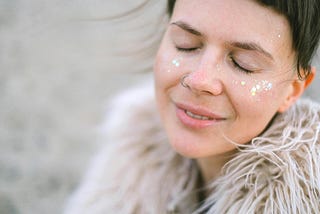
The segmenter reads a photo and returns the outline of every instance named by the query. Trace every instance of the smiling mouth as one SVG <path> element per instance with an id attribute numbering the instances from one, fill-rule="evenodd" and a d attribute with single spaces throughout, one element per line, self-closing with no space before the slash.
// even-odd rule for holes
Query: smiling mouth
<path id="1" fill-rule="evenodd" d="M 208 109 L 198 106 L 194 106 L 182 104 L 176 104 L 176 113 L 177 117 L 182 124 L 187 127 L 192 128 L 197 128 L 195 129 L 204 128 L 214 125 L 226 120 L 226 118 L 220 116 L 216 114 L 215 114 Z"/>
<path id="2" fill-rule="evenodd" d="M 185 113 L 192 118 L 200 120 L 214 120 L 214 119 L 209 117 L 196 114 L 193 113 L 189 111 L 185 110 L 184 111 Z"/>

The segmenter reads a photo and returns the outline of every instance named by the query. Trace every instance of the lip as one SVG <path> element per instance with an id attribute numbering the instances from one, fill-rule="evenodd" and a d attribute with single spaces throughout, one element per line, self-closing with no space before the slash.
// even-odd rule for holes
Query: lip
<path id="1" fill-rule="evenodd" d="M 214 125 L 223 121 L 227 119 L 215 113 L 204 107 L 196 105 L 185 104 L 179 103 L 175 103 L 176 109 L 176 114 L 180 122 L 184 125 L 191 128 L 197 128 L 195 129 L 204 128 Z M 200 115 L 204 117 L 208 117 L 208 119 L 199 119 L 192 117 L 187 114 L 187 111 L 193 113 L 191 114 Z"/>

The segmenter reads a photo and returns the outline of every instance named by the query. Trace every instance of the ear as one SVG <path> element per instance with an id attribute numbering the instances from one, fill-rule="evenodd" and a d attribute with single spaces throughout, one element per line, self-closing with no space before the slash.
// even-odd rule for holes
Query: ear
<path id="1" fill-rule="evenodd" d="M 313 80 L 315 76 L 316 71 L 315 67 L 311 67 L 311 71 L 310 73 L 304 80 L 296 79 L 291 83 L 291 90 L 287 97 L 281 106 L 279 107 L 278 112 L 280 112 L 281 113 L 286 111 L 290 106 L 294 104 L 296 100 L 300 97 Z"/>

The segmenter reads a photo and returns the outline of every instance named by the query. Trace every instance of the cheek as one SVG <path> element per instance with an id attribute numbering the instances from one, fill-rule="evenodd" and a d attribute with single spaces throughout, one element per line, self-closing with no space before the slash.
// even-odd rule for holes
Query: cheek
<path id="1" fill-rule="evenodd" d="M 266 80 L 234 80 L 230 89 L 230 97 L 231 101 L 235 107 L 236 114 L 239 119 L 244 120 L 243 118 L 247 118 L 249 121 L 251 117 L 252 118 L 266 118 L 266 120 L 270 119 L 275 113 L 277 111 L 279 98 L 276 92 L 276 88 L 274 83 L 270 81 Z"/>
<path id="2" fill-rule="evenodd" d="M 163 47 L 158 51 L 153 68 L 154 72 L 154 76 L 155 86 L 156 98 L 161 111 L 164 107 L 168 101 L 168 96 L 167 98 L 168 91 L 169 89 L 178 84 L 179 84 L 182 66 L 183 66 L 183 61 L 181 57 L 177 57 L 175 53 L 171 51 L 166 48 Z"/>
<path id="3" fill-rule="evenodd" d="M 171 51 L 163 52 L 165 51 L 160 51 L 157 56 L 156 59 L 154 66 L 154 72 L 156 85 L 157 87 L 166 88 L 179 84 L 181 78 L 185 72 L 187 68 L 184 58 L 176 54 Z"/>
<path id="4" fill-rule="evenodd" d="M 236 91 L 242 95 L 240 96 L 248 99 L 253 102 L 258 102 L 268 98 L 274 96 L 274 92 L 273 87 L 274 89 L 274 83 L 270 81 L 266 80 L 233 80 L 232 83 L 232 87 L 236 89 Z"/>
<path id="5" fill-rule="evenodd" d="M 241 80 L 239 81 L 234 81 L 230 89 L 229 87 L 229 98 L 234 110 L 234 121 L 229 125 L 231 126 L 227 129 L 232 131 L 225 133 L 228 137 L 236 142 L 241 144 L 249 142 L 253 138 L 259 135 L 263 131 L 275 114 L 278 108 L 277 102 L 275 101 L 277 96 L 274 92 L 275 88 L 274 85 L 267 84 L 263 87 L 259 81 L 253 81 L 255 80 L 247 81 Z"/>

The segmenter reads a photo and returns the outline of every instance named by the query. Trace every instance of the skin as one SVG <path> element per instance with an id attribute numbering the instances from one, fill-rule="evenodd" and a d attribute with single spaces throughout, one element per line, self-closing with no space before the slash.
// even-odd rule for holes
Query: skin
<path id="1" fill-rule="evenodd" d="M 171 145 L 177 152 L 184 156 L 196 159 L 206 182 L 215 178 L 219 173 L 221 168 L 235 151 L 235 146 L 232 142 L 239 144 L 244 144 L 249 142 L 255 137 L 261 134 L 276 113 L 286 111 L 303 92 L 312 79 L 313 74 L 305 81 L 298 80 L 294 67 L 295 59 L 295 53 L 292 49 L 292 41 L 289 25 L 285 17 L 250 0 L 199 0 L 195 1 L 185 0 L 178 0 L 166 32 L 161 43 L 154 65 L 155 87 L 158 108 Z M 196 114 L 210 116 L 209 120 L 198 120 L 190 117 L 184 110 L 188 110 Z M 182 76 L 186 76 L 184 80 L 185 86 L 180 83 Z"/>

